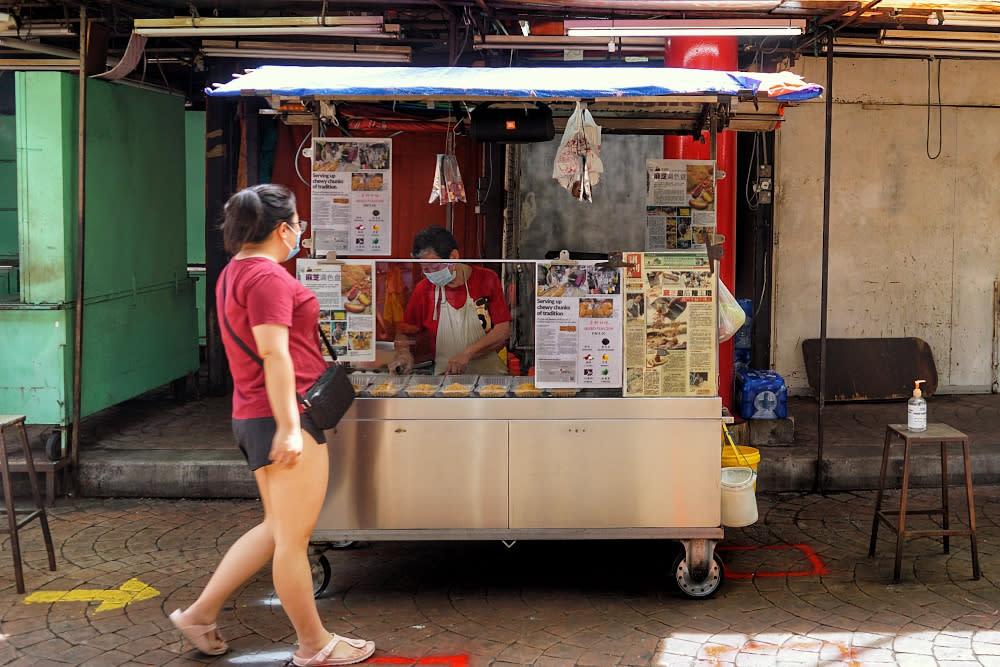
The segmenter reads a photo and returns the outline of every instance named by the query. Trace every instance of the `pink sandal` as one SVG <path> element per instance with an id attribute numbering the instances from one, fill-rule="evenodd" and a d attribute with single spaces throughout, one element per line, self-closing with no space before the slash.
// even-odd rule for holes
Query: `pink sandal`
<path id="1" fill-rule="evenodd" d="M 333 634 L 331 640 L 325 647 L 309 658 L 302 658 L 293 654 L 291 663 L 298 667 L 330 667 L 342 665 L 348 665 L 363 661 L 370 657 L 375 651 L 374 642 L 360 639 L 349 638 Z M 362 654 L 351 657 L 343 657 L 339 658 L 331 657 L 340 642 L 344 642 L 353 648 L 362 650 Z"/>
<path id="2" fill-rule="evenodd" d="M 216 624 L 205 625 L 191 624 L 184 624 L 181 619 L 182 610 L 178 609 L 169 615 L 169 619 L 178 631 L 203 654 L 213 656 L 222 655 L 228 651 L 229 647 L 225 640 L 219 635 Z"/>

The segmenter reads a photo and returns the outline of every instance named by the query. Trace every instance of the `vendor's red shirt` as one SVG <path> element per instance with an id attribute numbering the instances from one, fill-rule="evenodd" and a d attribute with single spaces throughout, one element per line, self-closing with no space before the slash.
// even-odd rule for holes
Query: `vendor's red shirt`
<path id="1" fill-rule="evenodd" d="M 302 395 L 325 371 L 327 364 L 321 354 L 318 327 L 319 303 L 314 293 L 296 280 L 280 265 L 266 258 L 253 257 L 230 261 L 221 274 L 216 287 L 217 306 L 225 309 L 225 316 L 236 335 L 252 350 L 259 355 L 251 328 L 263 324 L 280 324 L 289 328 L 289 349 L 295 372 L 296 391 Z M 266 392 L 263 369 L 232 338 L 221 317 L 222 337 L 234 383 L 232 418 L 245 419 L 273 416 Z M 222 297 L 223 280 L 226 287 L 226 299 Z"/>
<path id="2" fill-rule="evenodd" d="M 493 326 L 510 321 L 511 317 L 499 278 L 494 272 L 481 267 L 473 266 L 466 284 L 455 287 L 444 287 L 446 300 L 455 308 L 463 307 L 467 298 L 466 285 L 468 286 L 468 294 L 474 301 L 483 297 L 487 298 L 486 306 L 490 314 Z M 415 287 L 406 306 L 402 328 L 407 335 L 415 335 L 423 331 L 427 331 L 433 344 L 436 339 L 439 319 L 434 319 L 435 303 L 435 286 L 424 277 Z"/>

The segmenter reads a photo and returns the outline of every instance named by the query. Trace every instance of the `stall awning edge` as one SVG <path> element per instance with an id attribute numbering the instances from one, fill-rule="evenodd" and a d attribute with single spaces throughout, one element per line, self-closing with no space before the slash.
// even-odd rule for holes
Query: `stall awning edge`
<path id="1" fill-rule="evenodd" d="M 210 96 L 264 96 L 396 99 L 421 99 L 432 97 L 458 100 L 506 99 L 510 100 L 605 99 L 691 95 L 759 96 L 782 102 L 796 102 L 821 96 L 823 88 L 789 72 L 766 73 L 667 68 L 580 67 L 508 68 L 428 67 L 337 67 L 263 66 L 205 91 Z"/>

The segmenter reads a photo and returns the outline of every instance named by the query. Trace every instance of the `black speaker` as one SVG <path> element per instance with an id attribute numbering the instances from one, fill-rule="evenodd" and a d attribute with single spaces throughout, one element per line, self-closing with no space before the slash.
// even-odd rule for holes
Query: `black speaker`
<path id="1" fill-rule="evenodd" d="M 551 109 L 545 103 L 533 103 L 516 106 L 492 107 L 491 101 L 478 105 L 471 113 L 470 136 L 473 140 L 483 142 L 489 141 L 510 144 L 540 142 L 553 140 L 555 133 Z"/>

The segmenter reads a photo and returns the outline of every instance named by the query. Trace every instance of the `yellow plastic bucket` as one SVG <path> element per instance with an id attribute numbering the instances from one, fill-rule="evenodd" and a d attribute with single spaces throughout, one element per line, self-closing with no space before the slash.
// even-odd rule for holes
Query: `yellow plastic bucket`
<path id="1" fill-rule="evenodd" d="M 736 467 L 749 467 L 757 474 L 760 458 L 760 451 L 756 448 L 745 446 L 738 446 L 739 455 L 733 450 L 733 446 L 722 447 L 721 460 L 721 465 L 723 468 Z M 754 490 L 756 487 L 756 474 L 754 480 Z"/>

